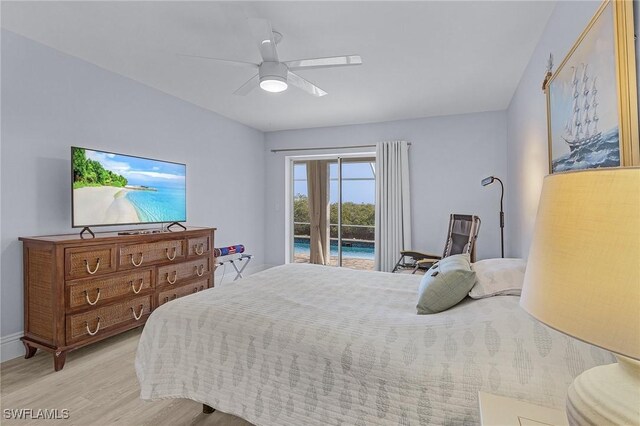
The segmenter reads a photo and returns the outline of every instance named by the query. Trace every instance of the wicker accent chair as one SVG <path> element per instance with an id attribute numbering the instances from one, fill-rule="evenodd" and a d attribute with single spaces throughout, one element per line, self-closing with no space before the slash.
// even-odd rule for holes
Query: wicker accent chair
<path id="1" fill-rule="evenodd" d="M 481 221 L 478 216 L 472 215 L 451 214 L 448 231 L 446 245 L 442 256 L 410 250 L 403 250 L 399 259 L 392 272 L 409 269 L 413 275 L 420 269 L 427 270 L 442 258 L 457 254 L 469 253 L 472 262 L 475 262 L 475 244 L 478 237 Z"/>

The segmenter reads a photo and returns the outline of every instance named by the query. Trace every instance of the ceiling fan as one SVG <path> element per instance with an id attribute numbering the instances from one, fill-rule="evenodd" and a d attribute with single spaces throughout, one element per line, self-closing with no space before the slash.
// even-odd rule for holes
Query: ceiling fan
<path id="1" fill-rule="evenodd" d="M 278 32 L 273 30 L 269 22 L 263 19 L 251 18 L 249 22 L 254 39 L 258 46 L 262 59 L 261 64 L 196 55 L 180 54 L 180 56 L 206 59 L 255 69 L 258 73 L 237 89 L 234 94 L 245 96 L 258 86 L 267 92 L 278 93 L 287 89 L 290 84 L 312 95 L 320 97 L 328 93 L 294 72 L 296 70 L 361 65 L 362 61 L 360 55 L 352 55 L 294 60 L 281 62 L 278 56 L 276 46 L 282 39 L 282 35 Z"/>

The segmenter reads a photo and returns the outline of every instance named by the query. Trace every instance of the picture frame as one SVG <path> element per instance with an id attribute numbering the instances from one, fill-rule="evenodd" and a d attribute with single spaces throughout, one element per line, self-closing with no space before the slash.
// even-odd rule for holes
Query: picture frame
<path id="1" fill-rule="evenodd" d="M 628 0 L 605 0 L 601 5 L 559 66 L 543 84 L 546 96 L 548 137 L 549 173 L 603 167 L 619 167 L 640 165 L 640 142 L 638 134 L 638 105 L 634 35 L 633 2 Z"/>

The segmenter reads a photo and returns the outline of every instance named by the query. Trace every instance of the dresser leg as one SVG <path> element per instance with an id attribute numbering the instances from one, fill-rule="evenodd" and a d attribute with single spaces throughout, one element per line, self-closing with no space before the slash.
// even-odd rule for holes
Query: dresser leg
<path id="1" fill-rule="evenodd" d="M 37 350 L 37 348 L 29 345 L 26 341 L 23 341 L 23 344 L 25 348 L 25 359 L 27 359 L 31 358 L 36 354 Z"/>
<path id="2" fill-rule="evenodd" d="M 63 369 L 65 363 L 67 352 L 65 351 L 54 352 L 54 367 L 55 371 L 59 371 Z"/>
<path id="3" fill-rule="evenodd" d="M 203 404 L 203 413 L 206 414 L 210 414 L 214 412 L 216 410 L 210 406 Z"/>

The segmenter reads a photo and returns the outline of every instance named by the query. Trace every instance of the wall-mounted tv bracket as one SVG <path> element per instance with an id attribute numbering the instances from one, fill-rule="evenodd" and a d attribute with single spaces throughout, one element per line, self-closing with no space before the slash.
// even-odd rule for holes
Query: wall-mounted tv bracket
<path id="1" fill-rule="evenodd" d="M 179 226 L 181 228 L 186 231 L 187 229 L 186 227 L 178 222 L 171 222 L 166 228 L 167 231 L 171 231 L 171 227 L 175 226 Z"/>
<path id="2" fill-rule="evenodd" d="M 91 238 L 95 238 L 95 235 L 93 231 L 88 227 L 84 227 L 81 231 L 80 233 L 80 237 L 83 239 L 85 238 L 83 234 L 86 232 L 88 232 L 91 236 Z"/>

